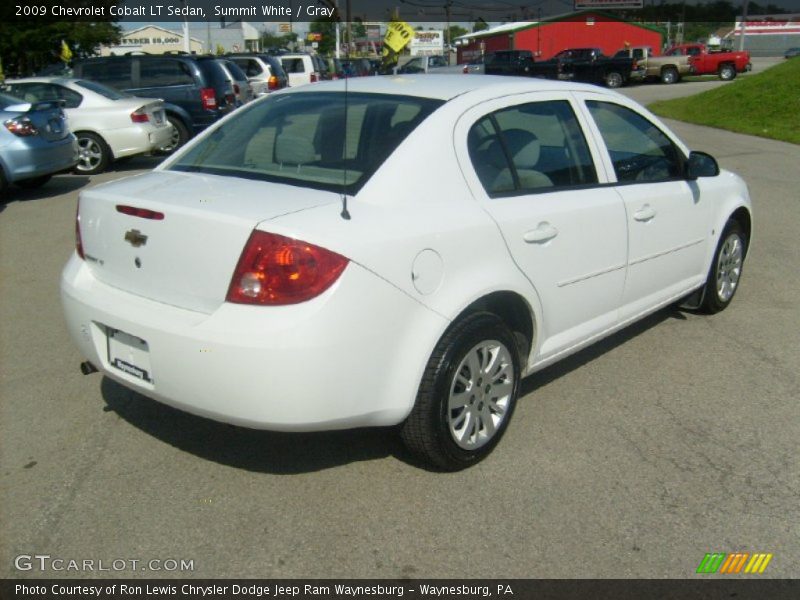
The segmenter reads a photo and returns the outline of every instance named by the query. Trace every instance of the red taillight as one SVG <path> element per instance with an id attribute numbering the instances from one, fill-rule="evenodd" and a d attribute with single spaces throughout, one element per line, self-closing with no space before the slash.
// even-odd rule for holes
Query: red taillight
<path id="1" fill-rule="evenodd" d="M 212 88 L 204 88 L 200 89 L 201 101 L 204 108 L 209 110 L 213 110 L 217 108 L 217 104 L 215 90 Z"/>
<path id="2" fill-rule="evenodd" d="M 246 244 L 233 275 L 226 300 L 235 303 L 265 305 L 285 305 L 301 303 L 317 296 L 330 287 L 339 277 L 349 262 L 345 257 L 325 249 L 299 240 L 261 231 L 254 231 Z"/>
<path id="3" fill-rule="evenodd" d="M 76 208 L 75 231 L 75 239 L 76 251 L 78 255 L 81 259 L 85 259 L 80 228 L 80 201 L 79 199 Z"/>
<path id="4" fill-rule="evenodd" d="M 240 87 L 239 85 L 234 83 L 234 85 L 233 86 L 235 95 L 239 95 L 240 93 Z"/>
<path id="5" fill-rule="evenodd" d="M 462 68 L 462 73 L 467 74 L 469 73 L 469 70 L 468 65 L 464 65 L 463 70 Z"/>
<path id="6" fill-rule="evenodd" d="M 144 123 L 149 122 L 149 118 L 148 114 L 143 110 L 145 109 L 140 108 L 133 112 L 130 116 L 132 122 L 137 123 Z"/>
<path id="7" fill-rule="evenodd" d="M 16 117 L 16 118 L 5 121 L 4 125 L 8 131 L 19 137 L 26 137 L 38 135 L 38 130 L 27 117 Z"/>
<path id="8" fill-rule="evenodd" d="M 164 214 L 160 212 L 154 211 L 147 209 L 124 205 L 117 205 L 116 208 L 117 212 L 146 219 L 157 220 L 164 220 Z"/>
<path id="9" fill-rule="evenodd" d="M 279 81 L 277 76 L 273 75 L 269 77 L 268 82 L 268 89 L 273 90 L 274 90 L 278 89 L 279 85 Z"/>
<path id="10" fill-rule="evenodd" d="M 318 81 L 319 77 L 317 73 L 316 72 L 312 72 L 310 75 L 310 82 L 313 83 Z"/>

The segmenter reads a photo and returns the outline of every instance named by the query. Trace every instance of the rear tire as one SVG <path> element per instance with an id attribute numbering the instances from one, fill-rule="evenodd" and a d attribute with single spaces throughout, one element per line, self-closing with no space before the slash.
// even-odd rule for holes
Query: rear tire
<path id="1" fill-rule="evenodd" d="M 190 137 L 188 129 L 181 119 L 172 115 L 168 115 L 167 119 L 173 128 L 173 135 L 170 143 L 158 149 L 156 153 L 160 155 L 168 155 L 172 153 L 182 146 L 188 141 Z"/>
<path id="2" fill-rule="evenodd" d="M 711 265 L 703 292 L 704 296 L 701 310 L 708 314 L 715 314 L 725 309 L 731 302 L 739 286 L 748 244 L 747 236 L 739 222 L 734 220 L 729 220 L 723 231 Z"/>
<path id="3" fill-rule="evenodd" d="M 82 175 L 93 175 L 103 172 L 111 162 L 113 157 L 110 149 L 103 139 L 99 135 L 88 132 L 75 132 L 79 148 L 79 161 L 74 170 L 75 173 Z"/>
<path id="4" fill-rule="evenodd" d="M 48 175 L 41 176 L 16 182 L 16 185 L 24 189 L 36 189 L 44 185 L 52 179 L 52 175 L 48 174 Z"/>
<path id="5" fill-rule="evenodd" d="M 0 165 L 0 198 L 4 198 L 8 187 L 8 182 L 3 171 L 3 169 Z"/>
<path id="6" fill-rule="evenodd" d="M 673 67 L 666 67 L 662 69 L 660 79 L 663 84 L 672 84 L 677 83 L 679 79 L 679 75 L 677 69 Z"/>
<path id="7" fill-rule="evenodd" d="M 718 75 L 720 80 L 727 81 L 733 80 L 736 76 L 736 70 L 734 66 L 730 64 L 724 64 L 719 67 Z"/>
<path id="8" fill-rule="evenodd" d="M 503 321 L 493 314 L 482 312 L 471 315 L 452 325 L 436 346 L 424 372 L 414 407 L 411 413 L 401 427 L 400 435 L 407 448 L 419 458 L 441 470 L 456 471 L 476 464 L 491 452 L 504 434 L 515 408 L 520 376 L 520 361 L 515 338 Z"/>
<path id="9" fill-rule="evenodd" d="M 619 72 L 611 72 L 606 74 L 605 79 L 605 83 L 607 87 L 613 89 L 621 87 L 624 85 L 624 78 Z"/>

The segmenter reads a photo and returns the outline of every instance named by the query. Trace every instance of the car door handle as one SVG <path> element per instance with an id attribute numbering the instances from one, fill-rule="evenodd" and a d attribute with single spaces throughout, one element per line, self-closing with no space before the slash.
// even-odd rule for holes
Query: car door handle
<path id="1" fill-rule="evenodd" d="M 646 222 L 652 220 L 656 215 L 656 211 L 648 204 L 646 204 L 633 214 L 634 219 L 641 222 Z"/>
<path id="2" fill-rule="evenodd" d="M 543 243 L 552 239 L 558 235 L 558 230 L 548 222 L 541 222 L 537 228 L 526 232 L 523 236 L 524 241 L 528 243 Z"/>

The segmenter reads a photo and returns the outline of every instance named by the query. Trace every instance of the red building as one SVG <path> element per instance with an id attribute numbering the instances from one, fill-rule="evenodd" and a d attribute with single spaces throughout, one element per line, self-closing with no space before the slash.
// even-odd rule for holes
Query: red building
<path id="1" fill-rule="evenodd" d="M 654 27 L 622 20 L 614 16 L 594 11 L 583 11 L 536 22 L 509 23 L 487 30 L 462 36 L 458 48 L 458 63 L 467 62 L 483 54 L 500 50 L 531 50 L 537 60 L 547 60 L 561 50 L 571 48 L 598 47 L 607 55 L 612 55 L 623 46 L 650 46 L 656 54 L 660 54 L 662 43 L 662 32 Z"/>

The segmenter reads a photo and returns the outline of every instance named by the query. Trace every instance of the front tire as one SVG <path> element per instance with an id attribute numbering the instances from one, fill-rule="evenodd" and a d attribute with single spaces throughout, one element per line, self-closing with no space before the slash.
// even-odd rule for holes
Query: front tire
<path id="1" fill-rule="evenodd" d="M 704 289 L 704 296 L 701 308 L 706 314 L 715 314 L 725 309 L 731 302 L 739 286 L 748 243 L 746 234 L 738 221 L 730 220 L 726 225 L 720 238 Z"/>
<path id="2" fill-rule="evenodd" d="M 450 471 L 457 471 L 476 464 L 491 452 L 504 434 L 515 408 L 520 376 L 520 360 L 514 336 L 505 324 L 495 315 L 483 312 L 471 315 L 451 326 L 436 346 L 423 375 L 414 408 L 401 427 L 400 435 L 407 448 L 418 457 L 439 469 Z"/>

